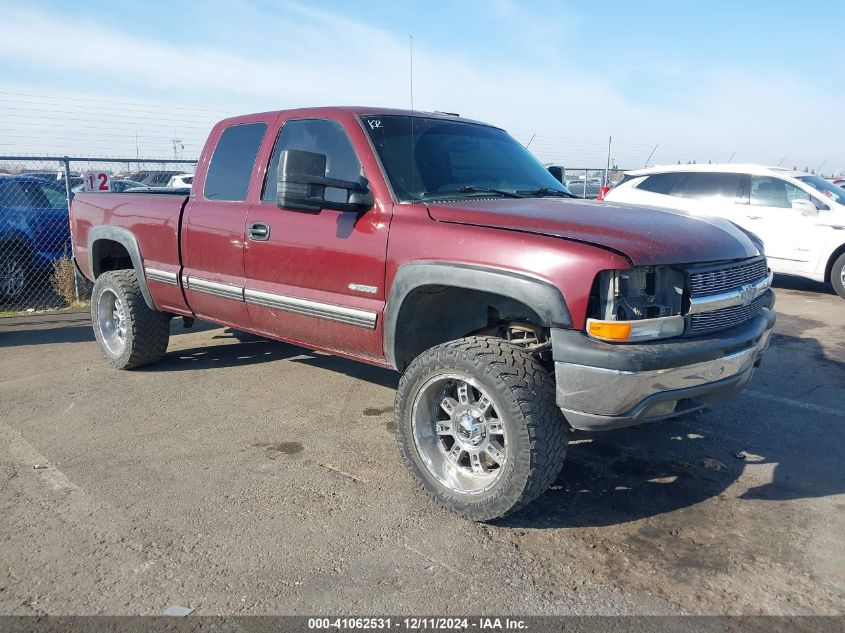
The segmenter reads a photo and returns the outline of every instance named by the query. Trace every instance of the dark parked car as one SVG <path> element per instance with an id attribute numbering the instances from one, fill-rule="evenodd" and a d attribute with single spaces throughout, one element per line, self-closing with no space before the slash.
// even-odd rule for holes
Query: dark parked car
<path id="1" fill-rule="evenodd" d="M 40 178 L 50 181 L 55 181 L 64 186 L 64 172 L 60 171 L 33 171 L 31 172 L 25 172 L 20 175 L 22 175 Z M 71 172 L 69 179 L 70 187 L 72 190 L 83 183 L 83 178 L 78 172 Z"/>
<path id="2" fill-rule="evenodd" d="M 155 170 L 153 171 L 141 171 L 130 175 L 129 179 L 151 187 L 166 187 L 169 183 L 172 177 L 177 176 L 183 173 L 182 171 Z"/>
<path id="3" fill-rule="evenodd" d="M 112 192 L 118 193 L 122 193 L 132 188 L 145 187 L 147 186 L 142 183 L 128 179 L 113 179 L 110 184 Z M 84 183 L 82 183 L 72 189 L 72 195 L 80 192 L 84 190 Z"/>
<path id="4" fill-rule="evenodd" d="M 64 182 L 29 176 L 14 176 L 0 179 L 0 299 L 13 300 L 22 298 L 32 277 L 49 270 L 51 262 L 71 252 L 67 197 Z"/>

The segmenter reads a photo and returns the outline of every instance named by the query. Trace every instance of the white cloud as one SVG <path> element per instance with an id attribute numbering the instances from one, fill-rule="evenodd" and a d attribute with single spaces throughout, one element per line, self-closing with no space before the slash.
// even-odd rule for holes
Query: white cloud
<path id="1" fill-rule="evenodd" d="M 617 161 L 623 165 L 645 160 L 656 142 L 660 144 L 654 160 L 668 162 L 688 158 L 725 160 L 735 148 L 738 160 L 776 162 L 786 154 L 788 164 L 815 165 L 827 158 L 829 166 L 837 163 L 841 136 L 821 134 L 822 121 L 836 121 L 835 100 L 820 100 L 818 87 L 806 85 L 800 77 L 752 72 L 747 69 L 688 69 L 673 60 L 665 76 L 677 79 L 679 95 L 669 104 L 625 96 L 612 78 L 569 70 L 564 74 L 536 54 L 537 63 L 526 63 L 524 54 L 510 64 L 495 63 L 481 52 L 435 49 L 415 38 L 414 89 L 417 108 L 455 111 L 504 126 L 525 140 L 537 133 L 531 148 L 542 159 L 574 163 L 604 164 L 606 136 L 614 135 Z M 391 33 L 358 20 L 289 1 L 272 15 L 252 6 L 232 30 L 233 41 L 254 30 L 254 42 L 262 42 L 259 54 L 249 40 L 242 45 L 214 48 L 155 40 L 93 23 L 89 20 L 23 9 L 7 9 L 0 27 L 0 54 L 46 78 L 58 73 L 80 73 L 80 89 L 102 98 L 111 93 L 128 102 L 144 98 L 161 105 L 204 104 L 205 109 L 247 111 L 327 104 L 357 104 L 407 107 L 409 103 L 409 55 L 407 35 Z M 514 42 L 534 41 L 535 50 L 555 50 L 558 28 L 522 19 L 510 2 L 500 1 L 490 7 L 510 22 Z M 94 67 L 104 77 L 125 76 L 118 85 L 90 83 Z M 151 118 L 128 112 L 121 134 L 130 134 L 139 117 L 149 125 Z M 34 79 L 24 91 L 53 95 L 49 85 Z M 98 116 L 106 107 L 90 109 L 86 121 L 106 125 Z M 207 114 L 192 122 L 196 134 L 209 123 Z M 653 61 L 643 60 L 640 71 Z"/>

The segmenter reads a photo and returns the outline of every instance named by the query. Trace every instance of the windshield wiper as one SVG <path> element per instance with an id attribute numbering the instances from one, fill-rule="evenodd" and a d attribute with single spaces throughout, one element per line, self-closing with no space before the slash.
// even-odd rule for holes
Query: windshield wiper
<path id="1" fill-rule="evenodd" d="M 457 189 L 458 192 L 463 193 L 491 193 L 512 198 L 521 198 L 525 196 L 518 193 L 509 191 L 492 188 L 473 186 L 464 186 Z"/>
<path id="2" fill-rule="evenodd" d="M 524 196 L 522 197 L 538 197 L 555 196 L 571 198 L 578 198 L 578 196 L 568 192 L 547 187 L 542 187 L 531 191 L 523 192 Z"/>

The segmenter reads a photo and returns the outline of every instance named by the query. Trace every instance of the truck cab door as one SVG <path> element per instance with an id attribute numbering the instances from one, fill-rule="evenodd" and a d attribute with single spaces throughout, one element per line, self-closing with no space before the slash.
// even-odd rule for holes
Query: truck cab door
<path id="1" fill-rule="evenodd" d="M 249 328 L 250 318 L 244 299 L 244 250 L 245 226 L 249 205 L 248 197 L 255 161 L 268 125 L 268 121 L 237 122 L 224 129 L 215 129 L 208 143 L 216 143 L 206 170 L 200 165 L 183 221 L 181 246 L 182 258 L 182 283 L 187 303 L 196 315 L 209 320 L 238 328 Z"/>
<path id="2" fill-rule="evenodd" d="M 346 131 L 359 125 L 353 118 L 345 128 L 334 119 L 284 119 L 270 158 L 260 202 L 250 208 L 247 220 L 247 236 L 245 252 L 246 301 L 254 330 L 265 335 L 316 348 L 368 359 L 383 359 L 381 316 L 385 300 L 384 289 L 388 229 L 392 205 L 392 199 L 383 207 L 384 196 L 376 194 L 374 206 L 362 212 L 332 210 L 306 211 L 278 207 L 276 203 L 276 184 L 279 156 L 284 149 L 304 150 L 326 155 L 326 177 L 354 181 L 371 176 L 381 178 L 361 130 L 354 141 Z M 346 191 L 326 187 L 326 200 L 346 202 Z M 365 170 L 361 158 L 363 154 L 370 162 Z"/>

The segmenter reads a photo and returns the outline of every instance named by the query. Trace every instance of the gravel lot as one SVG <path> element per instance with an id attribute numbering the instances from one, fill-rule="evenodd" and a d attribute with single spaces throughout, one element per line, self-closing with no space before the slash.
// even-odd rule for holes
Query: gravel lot
<path id="1" fill-rule="evenodd" d="M 442 511 L 416 492 L 400 463 L 391 428 L 395 373 L 210 326 L 184 330 L 175 322 L 167 360 L 153 368 L 134 372 L 111 371 L 98 355 L 87 313 L 52 313 L 0 320 L 0 614 L 162 614 L 169 605 L 192 606 L 197 614 L 496 613 L 532 614 L 703 613 L 843 614 L 845 579 L 842 524 L 845 517 L 845 303 L 820 285 L 782 278 L 778 283 L 778 322 L 772 347 L 746 393 L 718 408 L 664 423 L 595 435 L 573 434 L 568 462 L 556 485 L 528 510 L 496 525 L 472 524 Z"/>

